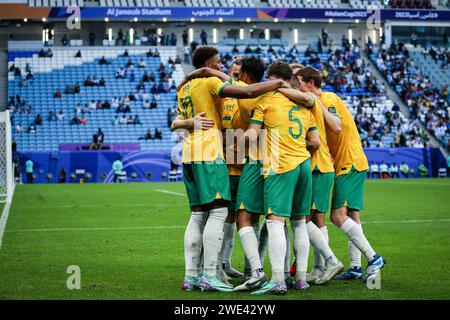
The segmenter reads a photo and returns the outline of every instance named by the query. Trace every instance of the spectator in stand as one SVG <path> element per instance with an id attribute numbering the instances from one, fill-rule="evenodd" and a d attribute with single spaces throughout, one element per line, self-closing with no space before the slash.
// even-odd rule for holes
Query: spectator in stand
<path id="1" fill-rule="evenodd" d="M 38 125 L 42 125 L 42 119 L 39 113 L 35 118 L 35 124 Z"/>
<path id="2" fill-rule="evenodd" d="M 65 115 L 61 109 L 57 114 L 56 116 L 58 121 L 62 121 L 65 120 Z"/>
<path id="3" fill-rule="evenodd" d="M 392 163 L 389 169 L 390 174 L 391 178 L 399 178 L 399 169 L 396 163 Z"/>
<path id="4" fill-rule="evenodd" d="M 32 123 L 31 122 L 28 128 L 28 133 L 34 133 L 36 132 L 36 128 L 34 124 Z"/>
<path id="5" fill-rule="evenodd" d="M 96 134 L 94 134 L 92 140 L 90 147 L 89 145 L 89 150 L 101 150 L 103 145 L 99 140 L 98 135 Z"/>
<path id="6" fill-rule="evenodd" d="M 163 140 L 162 139 L 162 130 L 158 128 L 155 128 L 154 135 L 155 139 Z"/>
<path id="7" fill-rule="evenodd" d="M 208 45 L 207 38 L 208 36 L 206 32 L 204 31 L 206 30 L 202 30 L 200 36 L 201 40 L 201 44 L 204 45 Z"/>
<path id="8" fill-rule="evenodd" d="M 105 56 L 102 56 L 99 60 L 99 65 L 108 65 L 112 63 L 106 59 Z"/>
<path id="9" fill-rule="evenodd" d="M 80 93 L 80 87 L 78 83 L 76 83 L 73 88 L 73 93 L 76 94 Z"/>
<path id="10" fill-rule="evenodd" d="M 53 53 L 49 47 L 46 53 L 46 57 L 51 58 L 53 57 Z"/>
<path id="11" fill-rule="evenodd" d="M 57 89 L 57 90 L 54 95 L 54 98 L 61 98 L 61 94 L 62 96 L 60 89 Z"/>
<path id="12" fill-rule="evenodd" d="M 154 138 L 151 133 L 150 129 L 148 129 L 144 137 L 139 137 L 138 140 L 154 140 Z"/>
<path id="13" fill-rule="evenodd" d="M 404 160 L 400 166 L 400 171 L 402 174 L 404 178 L 408 178 L 409 176 L 409 167 L 405 162 Z"/>
<path id="14" fill-rule="evenodd" d="M 380 178 L 379 166 L 378 165 L 376 162 L 372 162 L 371 166 L 370 167 L 371 178 L 374 179 L 375 177 Z"/>
<path id="15" fill-rule="evenodd" d="M 117 70 L 116 75 L 116 79 L 125 79 L 126 77 L 126 72 L 124 68 L 122 67 L 121 67 Z"/>
<path id="16" fill-rule="evenodd" d="M 183 46 L 185 47 L 189 45 L 188 40 L 188 33 L 187 29 L 185 29 L 182 34 Z"/>
<path id="17" fill-rule="evenodd" d="M 138 68 L 145 68 L 146 66 L 146 64 L 144 60 L 142 58 L 139 63 Z"/>
<path id="18" fill-rule="evenodd" d="M 78 50 L 75 56 L 75 58 L 81 58 L 82 56 L 81 52 L 82 51 Z"/>
<path id="19" fill-rule="evenodd" d="M 140 120 L 138 115 L 137 114 L 134 116 L 133 123 L 135 125 L 142 124 Z"/>
<path id="20" fill-rule="evenodd" d="M 382 179 L 386 179 L 389 178 L 389 172 L 388 167 L 384 160 L 383 160 L 381 164 L 380 165 L 380 171 L 381 177 Z"/>
<path id="21" fill-rule="evenodd" d="M 76 114 L 75 114 L 70 123 L 70 125 L 79 125 L 81 123 L 79 118 L 78 118 Z"/>
<path id="22" fill-rule="evenodd" d="M 156 109 L 157 107 L 157 103 L 155 99 L 156 98 L 153 98 L 151 103 L 150 104 L 150 109 Z"/>
<path id="23" fill-rule="evenodd" d="M 98 128 L 98 131 L 96 132 L 98 139 L 99 142 L 103 144 L 104 142 L 104 134 L 101 128 Z"/>

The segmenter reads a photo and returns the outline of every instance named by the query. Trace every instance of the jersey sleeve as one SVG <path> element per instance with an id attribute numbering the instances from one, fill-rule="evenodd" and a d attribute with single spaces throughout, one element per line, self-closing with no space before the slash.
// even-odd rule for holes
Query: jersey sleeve
<path id="1" fill-rule="evenodd" d="M 185 117 L 184 108 L 180 100 L 180 98 L 181 97 L 177 96 L 177 107 L 178 115 L 179 119 L 184 120 L 185 120 Z"/>
<path id="2" fill-rule="evenodd" d="M 315 131 L 317 130 L 317 127 L 315 119 L 312 113 L 313 112 L 309 112 L 309 127 L 308 132 Z"/>
<path id="3" fill-rule="evenodd" d="M 255 106 L 252 112 L 250 123 L 253 123 L 263 125 L 264 123 L 265 108 L 263 104 L 259 101 L 261 100 L 259 98 L 256 103 L 255 101 Z"/>
<path id="4" fill-rule="evenodd" d="M 211 94 L 215 95 L 220 97 L 221 95 L 222 90 L 227 86 L 232 85 L 232 79 L 229 80 L 231 81 L 224 81 L 216 77 L 211 77 L 209 78 L 208 79 L 208 84 Z"/>
<path id="5" fill-rule="evenodd" d="M 343 110 L 347 109 L 345 103 L 337 96 L 335 96 L 335 99 L 336 103 L 328 108 L 328 111 L 334 115 L 340 118 L 342 118 L 343 114 L 342 113 Z"/>

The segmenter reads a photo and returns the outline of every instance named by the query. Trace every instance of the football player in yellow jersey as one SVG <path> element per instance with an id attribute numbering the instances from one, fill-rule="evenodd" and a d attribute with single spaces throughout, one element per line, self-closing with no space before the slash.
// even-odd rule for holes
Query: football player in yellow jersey
<path id="1" fill-rule="evenodd" d="M 228 212 L 227 206 L 230 199 L 229 177 L 227 168 L 223 157 L 220 113 L 223 107 L 223 97 L 252 98 L 284 86 L 285 82 L 281 80 L 268 82 L 245 87 L 235 86 L 225 82 L 215 77 L 191 80 L 183 85 L 177 93 L 180 116 L 180 120 L 188 120 L 198 113 L 205 112 L 206 117 L 214 120 L 213 128 L 208 130 L 189 130 L 185 137 L 182 150 L 183 172 L 184 181 L 192 213 L 185 234 L 185 257 L 186 271 L 185 278 L 182 284 L 182 289 L 191 290 L 197 287 L 204 291 L 217 291 L 228 292 L 232 291 L 232 286 L 222 282 L 217 276 L 217 258 L 222 246 L 224 222 Z M 205 46 L 197 48 L 193 55 L 193 63 L 196 68 L 211 67 L 217 70 L 223 70 L 217 49 Z M 204 272 L 201 276 L 198 269 L 199 261 L 202 244 L 204 255 Z"/>
<path id="2" fill-rule="evenodd" d="M 385 263 L 384 258 L 376 254 L 363 233 L 360 222 L 359 213 L 362 208 L 365 177 L 368 169 L 368 163 L 362 147 L 360 137 L 352 115 L 341 99 L 334 93 L 321 91 L 319 84 L 314 81 L 313 77 L 314 71 L 302 69 L 299 71 L 300 77 L 300 86 L 305 90 L 313 93 L 318 96 L 323 104 L 322 108 L 326 129 L 326 135 L 330 153 L 334 160 L 335 179 L 333 191 L 330 219 L 339 229 L 349 237 L 349 251 L 351 263 L 351 267 L 343 273 L 337 276 L 336 279 L 355 279 L 362 278 L 362 274 L 360 258 L 360 251 L 364 254 L 368 261 L 367 273 L 363 280 L 365 284 L 376 278 Z M 335 134 L 341 126 L 340 134 Z M 340 120 L 341 124 L 336 120 L 337 116 Z"/>
<path id="3" fill-rule="evenodd" d="M 278 91 L 274 91 L 259 97 L 255 102 L 255 107 L 249 128 L 245 134 L 253 141 L 263 125 L 267 133 L 267 152 L 267 156 L 263 161 L 265 179 L 264 184 L 264 209 L 266 216 L 269 241 L 269 255 L 272 268 L 272 279 L 264 283 L 259 290 L 252 292 L 252 294 L 283 294 L 287 292 L 284 274 L 284 262 L 286 251 L 286 242 L 284 228 L 286 216 L 290 218 L 294 237 L 294 246 L 296 253 L 296 260 L 299 261 L 297 268 L 295 288 L 302 290 L 309 287 L 306 281 L 306 272 L 309 250 L 309 241 L 306 227 L 305 218 L 310 212 L 312 182 L 310 156 L 307 147 L 306 138 L 310 141 L 312 148 L 317 149 L 320 145 L 320 140 L 312 113 L 306 107 L 294 103 Z M 268 69 L 269 79 L 282 79 L 290 82 L 294 72 L 287 62 L 273 62 Z"/>
<path id="4" fill-rule="evenodd" d="M 324 216 L 329 208 L 329 203 L 334 177 L 334 171 L 333 164 L 327 143 L 325 123 L 323 114 L 322 105 L 318 97 L 314 96 L 315 106 L 311 110 L 315 119 L 320 139 L 320 148 L 314 151 L 311 156 L 312 186 L 311 217 L 306 217 L 306 225 L 310 242 L 314 249 L 314 264 L 312 272 L 307 275 L 307 283 L 323 284 L 327 283 L 337 275 L 344 267 L 342 263 L 338 260 L 330 248 L 328 242 L 328 233 Z M 292 84 L 293 88 L 297 89 L 303 92 L 308 92 L 307 88 L 305 88 L 303 78 L 308 79 L 320 88 L 322 79 L 318 70 L 310 67 L 304 67 L 301 65 L 295 64 L 292 65 L 294 73 Z M 291 275 L 295 273 L 296 263 L 295 260 L 292 267 Z M 292 92 L 288 92 L 287 96 L 296 101 L 296 97 L 289 94 Z M 335 118 L 339 125 L 341 119 Z M 339 129 L 334 132 L 339 134 Z"/>

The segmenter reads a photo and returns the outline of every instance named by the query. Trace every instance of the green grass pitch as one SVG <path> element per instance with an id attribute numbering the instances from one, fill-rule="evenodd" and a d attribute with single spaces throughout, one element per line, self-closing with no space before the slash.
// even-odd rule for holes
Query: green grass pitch
<path id="1" fill-rule="evenodd" d="M 365 233 L 375 250 L 387 258 L 388 264 L 382 271 L 381 290 L 368 290 L 360 281 L 348 282 L 333 281 L 325 286 L 312 286 L 306 291 L 291 291 L 285 296 L 252 296 L 246 293 L 222 293 L 182 292 L 180 286 L 184 273 L 183 237 L 189 214 L 183 183 L 48 185 L 19 185 L 16 189 L 0 252 L 0 299 L 306 299 L 450 299 L 450 179 L 409 180 L 368 181 L 366 185 L 365 206 L 362 215 Z M 347 241 L 344 235 L 328 222 L 331 247 L 343 262 L 348 265 Z M 66 272 L 69 265 L 78 265 L 81 271 L 81 290 L 67 290 L 66 281 L 69 276 Z M 234 267 L 243 271 L 244 255 L 237 235 L 232 259 Z M 269 260 L 267 255 L 265 267 L 270 274 Z"/>

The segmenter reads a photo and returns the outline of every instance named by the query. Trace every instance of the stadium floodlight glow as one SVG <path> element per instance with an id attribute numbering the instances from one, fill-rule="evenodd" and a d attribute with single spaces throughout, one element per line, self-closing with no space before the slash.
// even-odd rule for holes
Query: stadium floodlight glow
<path id="1" fill-rule="evenodd" d="M 383 28 L 380 28 L 379 31 L 380 37 L 384 36 L 383 35 Z"/>
<path id="2" fill-rule="evenodd" d="M 223 22 L 223 18 L 219 18 L 218 20 L 221 24 Z"/>
<path id="3" fill-rule="evenodd" d="M 195 18 L 192 17 L 190 20 L 193 24 L 195 22 Z"/>
<path id="4" fill-rule="evenodd" d="M 329 23 L 333 23 L 333 19 L 330 18 L 329 21 Z"/>
<path id="5" fill-rule="evenodd" d="M 189 28 L 188 34 L 189 36 L 189 42 L 193 42 L 193 28 Z"/>
<path id="6" fill-rule="evenodd" d="M 133 20 L 134 22 L 138 22 L 138 18 L 136 16 Z"/>
<path id="7" fill-rule="evenodd" d="M 26 22 L 29 20 L 26 18 L 24 18 L 23 21 Z"/>
<path id="8" fill-rule="evenodd" d="M 358 19 L 356 19 L 355 22 L 357 24 L 361 21 Z"/>
<path id="9" fill-rule="evenodd" d="M 105 22 L 109 22 L 109 18 L 107 16 L 104 20 Z"/>
<path id="10" fill-rule="evenodd" d="M 163 19 L 163 22 L 167 22 L 167 18 L 165 16 Z"/>
<path id="11" fill-rule="evenodd" d="M 305 23 L 306 21 L 305 17 L 304 19 L 303 17 L 301 20 L 302 23 Z"/>
<path id="12" fill-rule="evenodd" d="M 277 23 L 279 21 L 278 18 L 274 18 L 274 22 Z"/>
<path id="13" fill-rule="evenodd" d="M 217 43 L 217 29 L 215 28 L 213 28 L 213 43 Z"/>
<path id="14" fill-rule="evenodd" d="M 270 38 L 270 31 L 267 27 L 265 30 L 265 40 L 269 40 Z"/>
<path id="15" fill-rule="evenodd" d="M 241 28 L 239 30 L 239 39 L 242 40 L 244 39 L 244 30 L 245 29 Z"/>
<path id="16" fill-rule="evenodd" d="M 251 19 L 250 18 L 246 18 L 246 22 L 249 23 L 251 22 Z"/>
<path id="17" fill-rule="evenodd" d="M 377 42 L 377 34 L 376 29 L 373 29 L 372 32 L 372 36 L 373 44 L 376 44 Z"/>
<path id="18" fill-rule="evenodd" d="M 352 30 L 350 29 L 349 28 L 348 33 L 349 43 L 352 44 L 352 39 L 353 41 L 352 37 L 353 35 L 352 34 Z"/>
<path id="19" fill-rule="evenodd" d="M 112 36 L 113 38 L 112 33 L 112 28 L 108 28 L 108 41 L 111 42 L 112 42 Z"/>
<path id="20" fill-rule="evenodd" d="M 294 29 L 294 44 L 298 44 L 298 29 Z"/>
<path id="21" fill-rule="evenodd" d="M 130 40 L 130 44 L 133 44 L 134 42 L 134 29 L 132 28 L 130 28 L 129 33 Z"/>
<path id="22" fill-rule="evenodd" d="M 47 19 L 45 17 L 41 19 L 43 20 L 41 21 L 46 22 Z"/>

